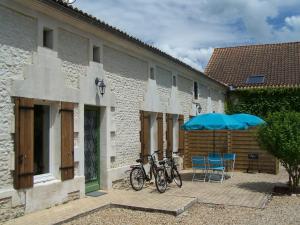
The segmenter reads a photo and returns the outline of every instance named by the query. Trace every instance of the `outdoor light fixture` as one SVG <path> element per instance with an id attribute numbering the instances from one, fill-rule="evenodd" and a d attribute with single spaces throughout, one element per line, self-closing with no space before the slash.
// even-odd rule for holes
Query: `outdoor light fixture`
<path id="1" fill-rule="evenodd" d="M 198 102 L 196 105 L 197 114 L 200 114 L 202 110 L 202 108 L 200 104 Z"/>
<path id="2" fill-rule="evenodd" d="M 75 3 L 76 0 L 62 0 L 63 2 L 67 4 L 71 4 Z"/>
<path id="3" fill-rule="evenodd" d="M 101 80 L 98 78 L 95 79 L 95 84 L 101 95 L 102 96 L 104 95 L 106 86 L 103 79 Z"/>
<path id="4" fill-rule="evenodd" d="M 233 85 L 229 85 L 229 90 L 231 91 L 235 91 L 236 89 L 237 88 Z"/>

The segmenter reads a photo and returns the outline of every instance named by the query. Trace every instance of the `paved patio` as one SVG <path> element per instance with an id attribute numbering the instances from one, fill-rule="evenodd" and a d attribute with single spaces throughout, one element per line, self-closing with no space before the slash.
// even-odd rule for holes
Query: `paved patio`
<path id="1" fill-rule="evenodd" d="M 230 205 L 245 207 L 264 208 L 268 201 L 271 192 L 275 184 L 287 182 L 288 177 L 282 168 L 278 175 L 264 174 L 260 173 L 254 174 L 249 174 L 240 172 L 236 172 L 232 178 L 228 179 L 222 183 L 205 183 L 197 181 L 191 182 L 191 171 L 182 171 L 183 183 L 183 187 L 179 188 L 172 183 L 165 193 L 161 194 L 156 191 L 154 184 L 150 185 L 148 183 L 143 190 L 138 192 L 132 190 L 126 183 L 100 197 L 88 197 L 48 209 L 26 215 L 8 222 L 5 225 L 12 224 L 16 225 L 21 224 L 32 224 L 33 220 L 35 225 L 42 224 L 59 224 L 72 218 L 86 214 L 93 211 L 108 207 L 119 207 L 126 208 L 149 211 L 154 211 L 177 215 L 181 213 L 196 202 L 211 204 Z"/>
<path id="2" fill-rule="evenodd" d="M 284 169 L 281 167 L 279 174 L 275 175 L 262 173 L 255 173 L 255 174 L 239 172 L 235 172 L 233 177 L 226 180 L 222 183 L 216 182 L 207 182 L 197 181 L 191 182 L 192 178 L 192 171 L 182 171 L 183 184 L 182 188 L 178 188 L 175 184 L 171 184 L 167 191 L 163 194 L 166 195 L 181 197 L 190 197 L 197 198 L 198 203 L 228 205 L 257 208 L 264 208 L 275 185 L 287 182 L 288 177 Z M 156 190 L 154 185 L 149 186 L 141 191 L 141 193 L 152 193 L 152 195 L 160 195 Z M 132 189 L 128 188 L 128 192 L 134 192 Z"/>

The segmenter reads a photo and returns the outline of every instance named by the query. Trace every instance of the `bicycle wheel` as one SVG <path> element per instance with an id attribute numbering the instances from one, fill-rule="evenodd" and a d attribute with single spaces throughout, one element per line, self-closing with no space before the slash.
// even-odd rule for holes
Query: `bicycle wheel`
<path id="1" fill-rule="evenodd" d="M 144 175 L 142 169 L 138 167 L 135 168 L 134 167 L 130 173 L 130 183 L 132 187 L 135 191 L 138 191 L 142 189 L 144 184 Z"/>
<path id="2" fill-rule="evenodd" d="M 182 180 L 180 175 L 178 171 L 178 170 L 173 168 L 172 170 L 173 176 L 173 180 L 176 184 L 177 186 L 181 188 L 182 186 Z"/>
<path id="3" fill-rule="evenodd" d="M 157 190 L 161 193 L 164 193 L 167 187 L 167 181 L 165 176 L 165 172 L 163 168 L 158 168 L 156 172 L 155 181 L 156 186 Z"/>

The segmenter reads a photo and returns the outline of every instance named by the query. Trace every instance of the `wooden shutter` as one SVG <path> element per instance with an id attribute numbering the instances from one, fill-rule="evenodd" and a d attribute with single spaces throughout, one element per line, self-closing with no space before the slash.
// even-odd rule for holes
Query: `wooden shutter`
<path id="1" fill-rule="evenodd" d="M 34 104 L 32 99 L 20 98 L 16 98 L 15 103 L 15 163 L 14 186 L 16 189 L 29 188 L 33 186 L 34 165 L 34 112 Z"/>
<path id="2" fill-rule="evenodd" d="M 150 123 L 149 118 L 150 120 L 150 116 L 149 112 L 144 111 L 140 111 L 141 130 L 140 133 L 141 151 L 141 158 L 145 164 L 146 163 L 148 162 L 148 157 L 143 157 L 148 154 L 149 154 L 149 141 L 150 136 L 149 135 Z"/>
<path id="3" fill-rule="evenodd" d="M 179 133 L 178 150 L 180 155 L 183 155 L 184 151 L 184 137 L 185 133 L 183 129 L 181 129 L 181 127 L 184 123 L 184 115 L 179 115 L 178 121 L 179 127 Z"/>
<path id="4" fill-rule="evenodd" d="M 157 113 L 157 136 L 158 134 L 157 139 L 158 143 L 157 150 L 161 152 L 158 153 L 158 159 L 161 160 L 163 159 L 163 113 Z"/>
<path id="5" fill-rule="evenodd" d="M 166 130 L 167 147 L 166 156 L 168 157 L 172 157 L 173 149 L 173 114 L 166 114 L 167 132 Z"/>
<path id="6" fill-rule="evenodd" d="M 61 105 L 61 111 L 60 109 L 61 115 L 61 168 L 60 166 L 61 172 L 61 180 L 66 180 L 75 178 L 74 177 L 74 104 L 72 103 L 62 102 Z"/>

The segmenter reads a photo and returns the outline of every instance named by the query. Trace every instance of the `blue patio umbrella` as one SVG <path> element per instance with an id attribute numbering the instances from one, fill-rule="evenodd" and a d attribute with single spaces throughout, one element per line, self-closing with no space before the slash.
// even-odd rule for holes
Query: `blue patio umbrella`
<path id="1" fill-rule="evenodd" d="M 248 128 L 247 124 L 246 123 L 242 123 L 236 120 L 230 116 L 225 114 L 217 113 L 207 113 L 209 114 L 204 114 L 194 117 L 185 123 L 182 127 L 182 129 L 189 131 L 194 130 L 213 130 L 214 140 L 214 144 L 213 148 L 215 152 L 215 130 L 244 130 Z"/>
<path id="2" fill-rule="evenodd" d="M 238 114 L 236 114 L 230 115 L 230 117 L 242 123 L 244 123 L 249 126 L 257 126 L 265 123 L 265 121 L 259 117 L 254 115 L 242 113 Z"/>

